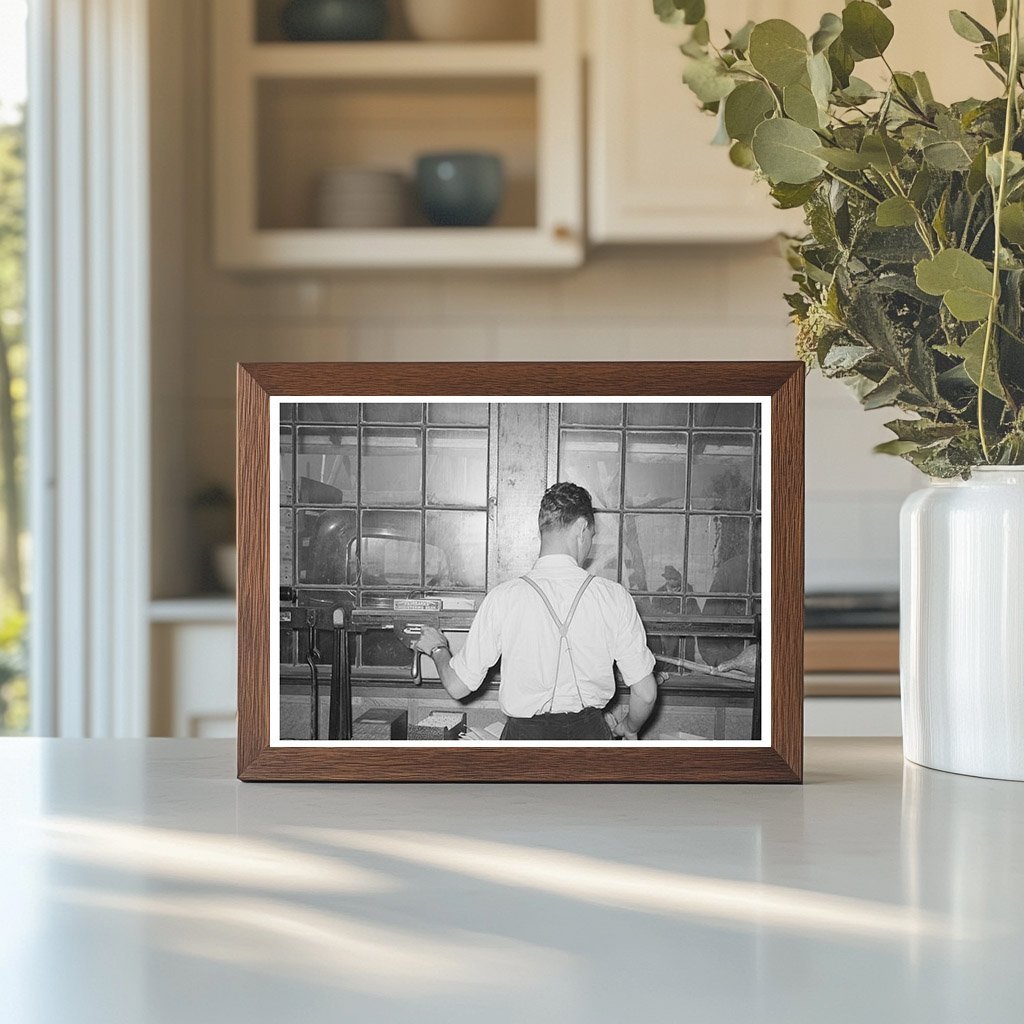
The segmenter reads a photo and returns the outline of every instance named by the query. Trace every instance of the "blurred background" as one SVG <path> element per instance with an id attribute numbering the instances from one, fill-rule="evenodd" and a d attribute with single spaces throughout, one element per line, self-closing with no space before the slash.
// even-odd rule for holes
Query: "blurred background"
<path id="1" fill-rule="evenodd" d="M 774 210 L 764 192 L 711 141 L 716 129 L 681 84 L 680 30 L 659 24 L 648 0 L 112 0 L 61 6 L 52 0 L 0 0 L 0 558 L 0 719 L 3 731 L 88 735 L 231 735 L 234 727 L 234 603 L 232 597 L 235 362 L 272 360 L 658 360 L 793 359 L 794 337 L 783 296 L 789 279 L 775 236 L 801 230 L 800 217 Z M 895 632 L 898 507 L 919 481 L 909 465 L 871 452 L 884 437 L 885 412 L 867 414 L 841 386 L 810 377 L 807 413 L 808 731 L 865 734 L 899 731 Z M 897 25 L 894 65 L 912 35 L 915 54 L 928 50 L 934 91 L 941 99 L 993 93 L 982 67 L 971 67 L 941 10 L 926 0 L 899 0 L 889 13 Z M 813 32 L 824 0 L 708 0 L 713 35 L 752 18 L 785 17 Z"/>

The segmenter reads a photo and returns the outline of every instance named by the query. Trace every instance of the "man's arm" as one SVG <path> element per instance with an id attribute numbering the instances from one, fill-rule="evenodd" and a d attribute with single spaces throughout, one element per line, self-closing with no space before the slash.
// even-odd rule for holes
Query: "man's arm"
<path id="1" fill-rule="evenodd" d="M 415 644 L 416 649 L 422 653 L 431 657 L 436 667 L 443 687 L 454 700 L 463 700 L 473 692 L 460 678 L 451 665 L 452 655 L 446 639 L 442 633 L 432 627 L 424 626 L 420 637 Z"/>
<path id="2" fill-rule="evenodd" d="M 630 694 L 627 714 L 611 728 L 614 736 L 629 740 L 635 740 L 652 712 L 657 696 L 657 685 L 653 674 L 649 674 L 630 687 Z"/>

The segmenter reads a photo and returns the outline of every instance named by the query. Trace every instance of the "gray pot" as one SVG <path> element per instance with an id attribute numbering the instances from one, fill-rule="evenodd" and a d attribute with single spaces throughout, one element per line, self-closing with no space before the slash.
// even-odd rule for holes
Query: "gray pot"
<path id="1" fill-rule="evenodd" d="M 282 29 L 287 39 L 294 41 L 366 41 L 381 39 L 386 32 L 388 19 L 387 0 L 292 0 L 282 9 L 281 19 Z"/>
<path id="2" fill-rule="evenodd" d="M 416 185 L 419 200 L 428 219 L 435 226 L 474 227 L 485 226 L 495 217 L 504 195 L 504 172 L 501 158 L 494 154 L 475 152 L 447 152 L 422 155 L 417 162 Z"/>

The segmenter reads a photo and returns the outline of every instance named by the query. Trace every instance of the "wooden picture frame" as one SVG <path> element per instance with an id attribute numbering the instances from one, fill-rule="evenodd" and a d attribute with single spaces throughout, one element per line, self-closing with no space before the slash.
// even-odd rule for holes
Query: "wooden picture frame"
<path id="1" fill-rule="evenodd" d="M 803 730 L 804 366 L 794 362 L 407 363 L 301 363 L 239 364 L 237 373 L 238 623 L 238 778 L 244 781 L 761 782 L 802 782 Z M 322 397 L 359 400 L 394 396 L 465 397 L 497 403 L 536 395 L 538 403 L 585 397 L 596 402 L 662 397 L 683 403 L 697 396 L 758 398 L 770 413 L 762 439 L 770 489 L 764 500 L 771 534 L 760 541 L 768 563 L 770 631 L 760 645 L 770 657 L 764 701 L 771 727 L 755 746 L 613 744 L 573 746 L 537 742 L 533 746 L 461 743 L 390 746 L 326 745 L 282 746 L 271 738 L 271 617 L 278 605 L 271 600 L 271 472 L 278 454 L 272 434 L 271 399 Z"/>

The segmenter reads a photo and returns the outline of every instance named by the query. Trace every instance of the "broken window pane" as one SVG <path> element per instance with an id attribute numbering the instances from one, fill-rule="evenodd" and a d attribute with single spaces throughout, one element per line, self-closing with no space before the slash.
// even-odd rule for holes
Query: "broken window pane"
<path id="1" fill-rule="evenodd" d="M 394 402 L 390 403 L 365 403 L 362 407 L 363 422 L 382 423 L 418 423 L 422 421 L 422 404 L 413 402 Z"/>
<path id="2" fill-rule="evenodd" d="M 487 528 L 487 512 L 429 511 L 426 515 L 426 587 L 440 589 L 483 588 L 486 584 Z"/>
<path id="3" fill-rule="evenodd" d="M 447 430 L 431 429 L 427 431 L 427 504 L 436 504 L 485 507 L 487 500 L 488 431 L 484 430 L 458 429 Z"/>
<path id="4" fill-rule="evenodd" d="M 623 582 L 630 590 L 653 592 L 674 587 L 681 576 L 684 561 L 685 517 L 678 514 L 628 514 L 623 517 Z"/>
<path id="5" fill-rule="evenodd" d="M 618 582 L 619 542 L 619 518 L 618 514 L 597 513 L 595 517 L 595 536 L 592 548 L 584 568 L 590 573 Z"/>
<path id="6" fill-rule="evenodd" d="M 356 516 L 355 511 L 329 510 L 303 510 L 298 512 L 298 583 L 343 585 L 354 582 L 357 567 L 356 548 L 357 537 Z"/>
<path id="7" fill-rule="evenodd" d="M 402 505 L 420 503 L 422 492 L 421 482 L 422 466 L 422 434 L 419 430 L 376 428 L 363 428 L 362 445 L 362 500 L 364 504 Z"/>
<path id="8" fill-rule="evenodd" d="M 673 403 L 629 403 L 627 407 L 627 423 L 631 426 L 686 426 L 689 422 L 689 404 L 685 402 L 675 402 Z"/>
<path id="9" fill-rule="evenodd" d="M 428 408 L 428 422 L 435 424 L 454 424 L 474 426 L 486 426 L 489 421 L 489 404 L 480 402 L 466 403 L 442 402 L 444 403 L 429 403 Z"/>
<path id="10" fill-rule="evenodd" d="M 422 580 L 422 525 L 419 511 L 365 511 L 362 515 L 362 534 L 360 572 L 360 585 L 365 586 L 387 586 L 418 587 Z"/>
<path id="11" fill-rule="evenodd" d="M 693 463 L 691 473 L 691 508 L 703 510 L 730 510 L 745 511 L 751 509 L 754 456 L 754 434 L 698 434 L 693 435 Z"/>
<path id="12" fill-rule="evenodd" d="M 563 430 L 561 435 L 559 480 L 575 483 L 587 489 L 596 508 L 618 508 L 620 500 L 621 457 L 621 433 L 604 431 Z"/>
<path id="13" fill-rule="evenodd" d="M 298 488 L 298 502 L 304 504 L 355 504 L 358 473 L 357 446 L 357 432 L 355 427 L 325 428 L 299 427 L 298 432 L 298 449 L 296 457 L 296 473 Z"/>
<path id="14" fill-rule="evenodd" d="M 642 433 L 630 431 L 627 435 L 625 497 L 626 506 L 633 508 L 683 508 L 686 502 L 687 437 L 685 433 L 668 432 Z"/>
<path id="15" fill-rule="evenodd" d="M 297 404 L 299 422 L 328 423 L 356 423 L 358 418 L 358 405 L 354 403 L 347 403 L 325 402 L 321 403 L 308 402 Z"/>
<path id="16" fill-rule="evenodd" d="M 694 427 L 753 427 L 756 421 L 757 405 L 750 403 L 709 403 L 694 405 Z"/>
<path id="17" fill-rule="evenodd" d="M 561 423 L 585 426 L 618 426 L 622 424 L 622 403 L 562 403 L 561 408 Z"/>
<path id="18" fill-rule="evenodd" d="M 696 594 L 724 593 L 743 594 L 748 592 L 748 576 L 750 552 L 750 519 L 737 516 L 694 516 L 689 517 L 690 527 L 687 582 Z"/>

